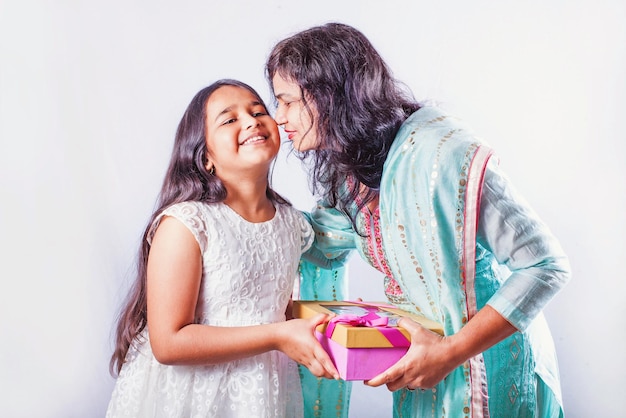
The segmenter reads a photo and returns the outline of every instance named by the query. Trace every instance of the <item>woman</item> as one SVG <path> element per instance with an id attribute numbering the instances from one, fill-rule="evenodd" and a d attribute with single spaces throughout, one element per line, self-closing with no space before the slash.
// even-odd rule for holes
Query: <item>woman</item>
<path id="1" fill-rule="evenodd" d="M 385 275 L 385 293 L 391 303 L 444 324 L 445 337 L 434 334 L 407 319 L 400 324 L 410 331 L 412 343 L 408 352 L 396 365 L 366 383 L 372 386 L 386 385 L 394 394 L 395 416 L 514 417 L 529 416 L 550 417 L 563 415 L 557 364 L 551 337 L 541 310 L 566 283 L 570 275 L 568 260 L 554 236 L 511 186 L 492 158 L 492 151 L 478 140 L 466 125 L 435 108 L 418 104 L 392 77 L 388 67 L 364 35 L 350 26 L 333 23 L 302 31 L 278 43 L 269 55 L 265 70 L 277 102 L 276 121 L 282 126 L 301 157 L 309 163 L 314 192 L 322 195 L 322 201 L 309 217 L 318 238 L 302 265 L 303 298 L 325 298 L 342 284 L 337 269 L 353 249 Z M 347 405 L 346 393 L 337 393 L 338 401 Z M 327 393 L 316 406 L 330 401 Z M 334 291 L 338 298 L 345 297 L 341 291 Z M 325 410 L 335 413 L 333 404 Z"/>

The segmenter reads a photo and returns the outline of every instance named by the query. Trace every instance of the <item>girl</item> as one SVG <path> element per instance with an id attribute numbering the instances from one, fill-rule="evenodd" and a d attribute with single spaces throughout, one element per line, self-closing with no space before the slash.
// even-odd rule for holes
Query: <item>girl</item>
<path id="1" fill-rule="evenodd" d="M 311 320 L 285 320 L 300 256 L 312 244 L 312 230 L 302 215 L 270 188 L 268 171 L 279 150 L 280 142 L 277 125 L 269 115 L 261 98 L 249 85 L 233 80 L 220 80 L 199 92 L 190 103 L 179 125 L 170 164 L 161 190 L 158 205 L 145 230 L 138 263 L 138 276 L 117 324 L 116 347 L 111 362 L 111 369 L 119 373 L 106 417 L 293 417 L 302 415 L 302 402 L 296 364 L 288 358 L 307 366 L 315 376 L 333 378 L 339 375 L 327 355 L 314 337 L 314 328 L 328 319 L 323 314 Z"/>
<path id="2" fill-rule="evenodd" d="M 356 249 L 367 262 L 384 273 L 385 293 L 391 303 L 444 324 L 446 337 L 439 337 L 406 318 L 400 322 L 411 334 L 411 346 L 406 355 L 387 371 L 365 383 L 373 386 L 386 385 L 394 394 L 394 417 L 559 417 L 563 415 L 557 364 L 553 344 L 541 311 L 570 278 L 569 262 L 557 240 L 489 157 L 493 154 L 463 123 L 436 108 L 417 104 L 393 77 L 385 63 L 364 34 L 347 25 L 332 23 L 299 32 L 279 42 L 271 51 L 265 68 L 278 104 L 275 117 L 303 157 L 310 157 L 313 181 L 324 199 L 311 216 L 316 232 L 316 253 L 306 258 L 320 267 L 329 267 L 323 256 L 345 258 L 345 253 Z M 317 276 L 316 285 L 301 297 L 307 298 L 339 284 L 332 270 L 326 283 L 320 277 L 324 271 L 303 268 L 303 281 L 309 273 Z M 504 277 L 499 266 L 505 266 L 513 273 Z M 346 406 L 345 396 L 340 393 L 334 398 Z M 331 396 L 323 396 L 324 404 L 332 400 Z"/>

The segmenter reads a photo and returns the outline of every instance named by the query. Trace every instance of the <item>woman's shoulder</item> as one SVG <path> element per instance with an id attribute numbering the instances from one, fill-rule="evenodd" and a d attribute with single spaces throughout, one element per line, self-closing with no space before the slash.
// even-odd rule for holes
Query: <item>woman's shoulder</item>
<path id="1" fill-rule="evenodd" d="M 423 106 L 411 115 L 407 119 L 403 124 L 397 134 L 393 146 L 396 151 L 406 151 L 410 149 L 419 149 L 420 151 L 440 149 L 443 147 L 448 149 L 474 147 L 476 144 L 484 142 L 477 137 L 469 125 L 459 118 L 448 113 L 440 108 L 433 106 Z"/>
<path id="2" fill-rule="evenodd" d="M 471 128 L 458 118 L 450 115 L 441 109 L 433 106 L 424 106 L 415 112 L 407 119 L 398 132 L 390 150 L 385 163 L 383 177 L 397 178 L 399 172 L 406 173 L 415 173 L 415 170 L 424 170 L 425 175 L 430 175 L 431 168 L 444 166 L 448 169 L 461 167 L 467 163 L 482 145 L 485 145 L 484 141 L 475 135 Z"/>
<path id="3" fill-rule="evenodd" d="M 408 117 L 402 126 L 404 128 L 413 129 L 436 129 L 453 127 L 459 129 L 469 130 L 469 126 L 466 124 L 459 118 L 449 113 L 440 107 L 432 105 L 424 105 Z"/>

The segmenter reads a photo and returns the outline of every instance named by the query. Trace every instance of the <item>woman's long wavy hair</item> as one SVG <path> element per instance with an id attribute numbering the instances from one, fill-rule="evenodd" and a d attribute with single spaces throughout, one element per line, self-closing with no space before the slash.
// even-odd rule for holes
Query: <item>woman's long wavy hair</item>
<path id="1" fill-rule="evenodd" d="M 146 288 L 147 264 L 150 247 L 148 237 L 152 225 L 157 216 L 166 208 L 173 204 L 186 201 L 220 202 L 225 200 L 227 192 L 223 184 L 217 176 L 212 174 L 206 169 L 207 157 L 207 150 L 205 133 L 206 105 L 209 98 L 219 87 L 232 86 L 243 88 L 251 92 L 263 104 L 263 100 L 251 86 L 236 80 L 224 79 L 219 80 L 198 92 L 188 106 L 178 126 L 170 162 L 157 200 L 156 207 L 145 229 L 139 250 L 137 265 L 137 275 L 117 320 L 114 351 L 110 363 L 110 372 L 116 376 L 120 371 L 130 345 L 147 325 L 147 311 Z M 278 204 L 290 204 L 285 199 L 271 189 L 268 172 L 268 187 L 266 193 L 271 201 Z"/>
<path id="2" fill-rule="evenodd" d="M 336 207 L 348 215 L 357 231 L 354 207 L 355 201 L 357 211 L 378 196 L 383 167 L 393 140 L 401 125 L 411 114 L 420 108 L 410 91 L 401 83 L 394 79 L 390 70 L 368 39 L 357 29 L 341 23 L 329 23 L 304 30 L 281 41 L 272 49 L 266 63 L 266 76 L 271 86 L 273 77 L 278 73 L 282 78 L 296 83 L 300 88 L 304 105 L 312 118 L 311 106 L 317 110 L 318 118 L 314 121 L 318 136 L 318 145 L 314 152 L 297 152 L 300 159 L 309 164 L 312 192 L 322 196 L 331 206 Z"/>

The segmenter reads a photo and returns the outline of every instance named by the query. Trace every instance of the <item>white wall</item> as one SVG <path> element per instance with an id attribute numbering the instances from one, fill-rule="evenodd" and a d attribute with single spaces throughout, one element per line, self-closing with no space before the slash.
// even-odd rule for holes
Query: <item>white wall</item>
<path id="1" fill-rule="evenodd" d="M 0 0 L 0 281 L 0 415 L 8 417 L 102 417 L 114 382 L 107 372 L 113 318 L 130 279 L 139 236 L 150 213 L 168 161 L 175 128 L 190 98 L 202 87 L 221 77 L 239 78 L 257 87 L 267 99 L 269 93 L 263 77 L 264 58 L 274 42 L 294 31 L 330 20 L 344 21 L 364 30 L 400 78 L 412 87 L 418 99 L 432 99 L 470 123 L 498 152 L 505 170 L 561 240 L 572 260 L 574 279 L 546 309 L 560 357 L 562 384 L 568 417 L 616 417 L 623 413 L 621 405 L 626 386 L 623 286 L 625 189 L 624 184 L 626 83 L 626 5 L 622 0 L 526 1 L 404 1 L 322 0 L 307 3 L 288 1 L 244 2 L 88 1 Z M 275 185 L 299 207 L 307 210 L 312 203 L 298 161 L 282 154 L 275 173 Z M 389 395 L 384 388 L 372 389 L 356 383 L 352 409 L 354 417 L 389 416 Z M 379 298 L 382 293 L 379 275 L 355 259 L 351 297 Z"/>

